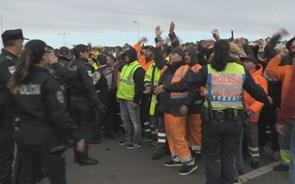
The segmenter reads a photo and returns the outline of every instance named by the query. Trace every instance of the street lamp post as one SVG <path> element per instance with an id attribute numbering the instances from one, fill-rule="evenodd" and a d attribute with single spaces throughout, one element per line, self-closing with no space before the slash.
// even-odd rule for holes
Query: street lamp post
<path id="1" fill-rule="evenodd" d="M 58 34 L 63 36 L 63 46 L 65 46 L 65 36 L 70 34 L 65 32 L 63 33 L 58 33 Z"/>
<path id="2" fill-rule="evenodd" d="M 1 35 L 3 32 L 3 24 L 2 15 L 0 15 L 1 27 Z M 2 44 L 2 49 L 4 46 L 2 42 Z"/>
<path id="3" fill-rule="evenodd" d="M 138 21 L 134 21 L 134 24 L 135 22 L 138 26 L 138 42 L 139 40 L 139 25 L 140 25 Z"/>
<path id="4" fill-rule="evenodd" d="M 3 24 L 2 15 L 0 15 L 1 27 L 1 35 L 3 32 Z"/>

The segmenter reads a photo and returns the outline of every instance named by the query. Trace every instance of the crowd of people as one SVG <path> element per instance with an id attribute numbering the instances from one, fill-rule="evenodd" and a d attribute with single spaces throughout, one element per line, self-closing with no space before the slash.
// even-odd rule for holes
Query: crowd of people
<path id="1" fill-rule="evenodd" d="M 283 37 L 289 34 L 286 29 L 281 29 L 268 40 L 261 40 L 250 42 L 245 38 L 237 38 L 221 39 L 217 29 L 212 31 L 213 40 L 201 40 L 194 45 L 186 46 L 181 44 L 175 32 L 175 25 L 172 21 L 169 28 L 170 45 L 161 38 L 163 32 L 158 25 L 155 29 L 155 44 L 147 45 L 148 40 L 144 37 L 132 47 L 123 51 L 92 48 L 90 44 L 77 44 L 73 48 L 61 47 L 56 50 L 41 40 L 33 39 L 24 44 L 25 38 L 21 29 L 7 30 L 2 34 L 3 47 L 0 59 L 0 184 L 30 184 L 39 182 L 45 175 L 51 183 L 66 184 L 64 151 L 73 145 L 74 162 L 80 166 L 96 165 L 98 161 L 88 155 L 89 144 L 100 144 L 103 138 L 114 139 L 120 132 L 122 139 L 118 144 L 129 149 L 140 149 L 142 142 L 150 142 L 154 147 L 154 151 L 151 155 L 151 160 L 158 160 L 168 152 L 172 158 L 163 164 L 168 167 L 180 167 L 178 174 L 187 176 L 197 170 L 199 160 L 204 159 L 207 184 L 235 183 L 239 182 L 239 175 L 244 174 L 244 161 L 248 157 L 253 170 L 260 166 L 259 158 L 263 155 L 267 140 L 271 140 L 272 160 L 281 160 L 281 164 L 273 168 L 277 171 L 289 171 L 289 182 L 295 183 L 295 143 L 295 100 L 292 96 L 295 86 L 292 82 L 295 78 L 295 36 L 284 45 L 278 44 Z M 14 159 L 15 141 L 17 146 L 17 153 Z M 269 128 L 271 134 L 270 139 L 266 132 Z"/>

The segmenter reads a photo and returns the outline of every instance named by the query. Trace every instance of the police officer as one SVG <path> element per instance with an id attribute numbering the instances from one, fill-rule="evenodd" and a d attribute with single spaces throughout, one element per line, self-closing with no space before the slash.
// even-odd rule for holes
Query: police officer
<path id="1" fill-rule="evenodd" d="M 62 155 L 65 149 L 61 144 L 59 140 L 59 133 L 58 129 L 65 129 L 77 143 L 77 151 L 84 151 L 85 143 L 84 135 L 79 130 L 70 117 L 67 111 L 63 93 L 55 77 L 51 75 L 48 69 L 49 64 L 57 62 L 56 58 L 51 47 L 47 46 L 46 43 L 40 40 L 31 40 L 26 45 L 20 57 L 20 63 L 16 66 L 16 70 L 9 85 L 13 102 L 15 106 L 14 112 L 15 118 L 13 123 L 14 127 L 14 136 L 18 145 L 18 150 L 19 154 L 17 171 L 16 184 L 32 184 L 37 182 L 40 178 L 38 174 L 42 172 L 49 179 L 50 183 L 54 183 L 65 184 L 65 161 Z"/>
<path id="2" fill-rule="evenodd" d="M 66 83 L 67 77 L 67 69 L 70 62 L 70 50 L 66 47 L 61 47 L 59 51 L 58 60 L 58 62 L 53 64 L 52 65 L 53 70 L 54 68 L 55 74 L 59 79 L 60 83 L 64 85 Z"/>
<path id="3" fill-rule="evenodd" d="M 82 44 L 78 44 L 73 48 L 73 53 L 76 58 L 68 67 L 68 74 L 67 85 L 71 95 L 70 99 L 71 111 L 72 112 L 74 121 L 76 122 L 81 129 L 89 130 L 89 123 L 87 122 L 87 118 L 90 108 L 100 110 L 105 109 L 105 107 L 100 100 L 97 95 L 93 85 L 92 73 L 91 68 L 87 66 L 88 59 L 87 59 L 89 55 L 87 46 Z M 88 148 L 86 148 L 84 152 L 80 153 L 74 152 L 74 159 L 75 163 L 79 163 L 80 167 L 81 166 L 98 164 L 98 161 L 88 157 Z"/>
<path id="4" fill-rule="evenodd" d="M 243 106 L 243 88 L 253 97 L 259 101 L 267 104 L 272 103 L 272 100 L 267 96 L 262 88 L 256 84 L 250 74 L 242 65 L 235 62 L 229 56 L 230 46 L 227 40 L 217 40 L 214 45 L 214 58 L 210 64 L 201 68 L 199 72 L 195 73 L 191 71 L 178 83 L 163 86 L 159 86 L 156 90 L 157 94 L 165 90 L 170 91 L 184 91 L 205 85 L 205 90 L 207 98 L 204 104 L 205 108 L 203 113 L 202 140 L 202 148 L 205 160 L 207 184 L 234 183 L 233 160 L 237 148 L 242 126 Z M 221 159 L 221 173 L 218 169 L 218 164 L 216 161 L 220 151 Z"/>
<path id="5" fill-rule="evenodd" d="M 0 56 L 0 183 L 5 184 L 9 184 L 11 181 L 12 168 L 14 147 L 14 142 L 12 136 L 12 118 L 13 120 L 12 111 L 13 107 L 11 101 L 9 89 L 7 88 L 7 84 L 13 74 L 15 70 L 15 66 L 18 59 L 18 55 L 22 52 L 24 37 L 21 29 L 16 29 L 14 30 L 6 30 L 2 35 L 2 40 L 4 47 Z"/>

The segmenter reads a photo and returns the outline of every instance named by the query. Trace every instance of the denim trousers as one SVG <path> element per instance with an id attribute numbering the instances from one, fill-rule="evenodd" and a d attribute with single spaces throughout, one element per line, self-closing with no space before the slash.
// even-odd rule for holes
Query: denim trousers
<path id="1" fill-rule="evenodd" d="M 140 114 L 140 110 L 139 106 L 136 108 L 132 108 L 132 101 L 129 101 L 120 99 L 120 103 L 121 119 L 122 119 L 125 132 L 125 136 L 128 142 L 140 143 L 141 141 L 141 129 Z"/>

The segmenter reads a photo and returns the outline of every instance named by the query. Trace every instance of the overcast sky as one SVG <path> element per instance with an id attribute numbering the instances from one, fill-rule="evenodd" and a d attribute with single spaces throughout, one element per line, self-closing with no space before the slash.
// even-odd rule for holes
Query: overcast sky
<path id="1" fill-rule="evenodd" d="M 211 38 L 210 31 L 215 28 L 218 28 L 222 37 L 226 38 L 230 37 L 230 31 L 234 30 L 236 36 L 243 36 L 252 40 L 269 36 L 276 32 L 283 27 L 287 29 L 292 37 L 295 35 L 295 26 L 294 22 L 295 18 L 295 0 L 198 0 L 95 0 L 52 0 L 48 1 L 42 0 L 0 0 L 0 15 L 2 15 L 3 30 L 9 29 L 22 28 L 25 36 L 31 39 L 39 38 L 51 45 L 55 47 L 59 47 L 63 45 L 63 38 L 65 38 L 65 45 L 70 46 L 74 44 L 91 42 L 94 45 L 106 45 L 110 46 L 121 45 L 128 43 L 132 44 L 137 41 L 138 33 L 138 25 L 134 21 L 139 22 L 139 29 L 140 37 L 145 36 L 149 38 L 149 44 L 154 44 L 154 28 L 159 24 L 164 31 L 163 37 L 167 36 L 170 22 L 174 21 L 176 25 L 175 31 L 182 41 L 185 42 Z M 67 33 L 65 37 L 57 33 Z"/>

